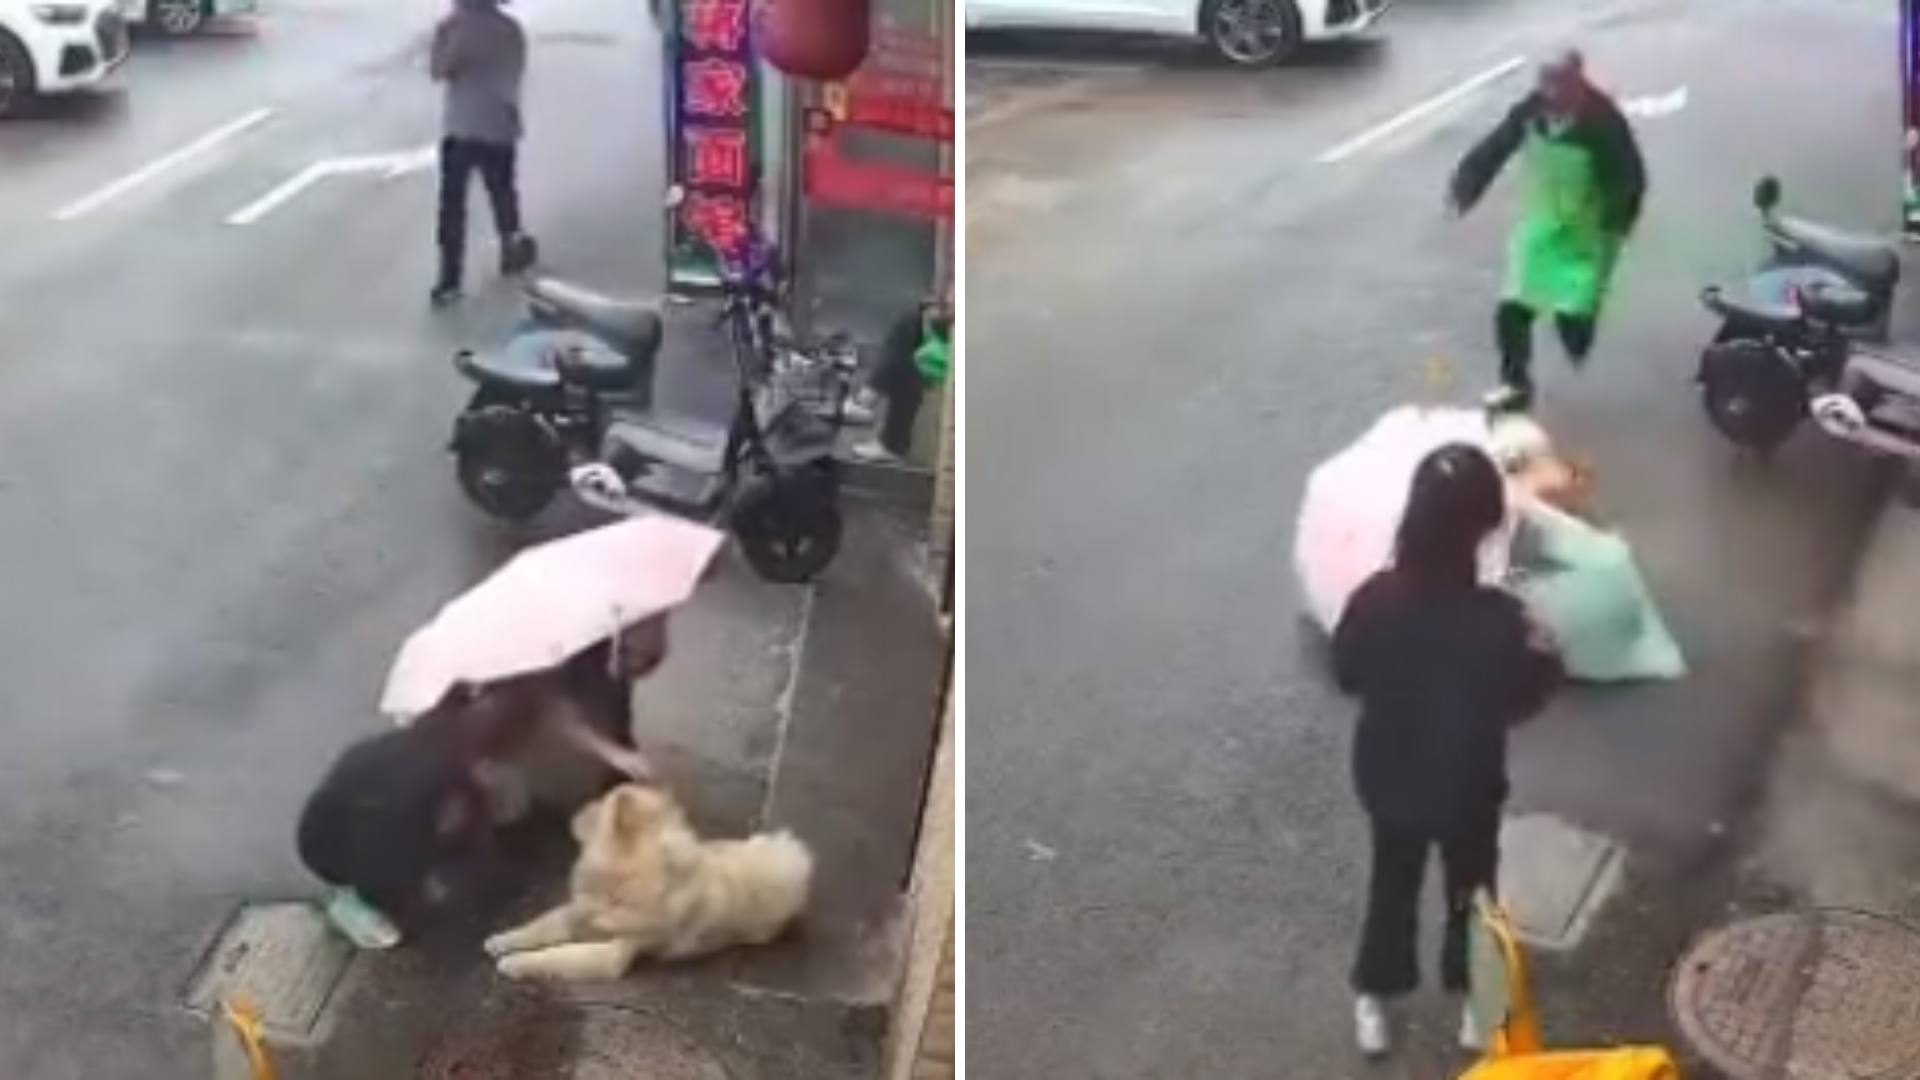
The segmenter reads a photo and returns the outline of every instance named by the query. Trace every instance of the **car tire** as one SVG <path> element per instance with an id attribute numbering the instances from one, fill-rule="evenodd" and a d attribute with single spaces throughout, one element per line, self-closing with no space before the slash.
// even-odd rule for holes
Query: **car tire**
<path id="1" fill-rule="evenodd" d="M 1269 66 L 1284 61 L 1297 50 L 1303 39 L 1301 16 L 1294 0 L 1205 0 L 1200 11 L 1200 34 L 1217 58 L 1235 66 L 1246 67 Z"/>
<path id="2" fill-rule="evenodd" d="M 163 35 L 172 38 L 183 38 L 195 35 L 205 28 L 209 11 L 208 0 L 148 0 L 147 21 Z"/>
<path id="3" fill-rule="evenodd" d="M 22 112 L 36 93 L 37 80 L 31 56 L 20 42 L 8 32 L 0 29 L 0 118 L 17 115 Z"/>

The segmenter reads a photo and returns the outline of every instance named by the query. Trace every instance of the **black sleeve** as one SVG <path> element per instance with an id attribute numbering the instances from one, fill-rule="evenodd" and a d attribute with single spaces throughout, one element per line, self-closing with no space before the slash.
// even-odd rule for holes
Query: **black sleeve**
<path id="1" fill-rule="evenodd" d="M 1537 95 L 1529 95 L 1511 108 L 1499 124 L 1464 155 L 1453 174 L 1450 187 L 1452 200 L 1462 214 L 1472 210 L 1525 139 L 1527 125 L 1539 114 L 1540 102 Z"/>
<path id="2" fill-rule="evenodd" d="M 1530 719 L 1544 709 L 1565 679 L 1564 665 L 1556 653 L 1538 648 L 1532 643 L 1529 619 L 1520 601 L 1508 594 L 1497 593 L 1499 628 L 1502 650 L 1510 658 L 1500 666 L 1506 677 L 1500 693 L 1502 711 L 1509 724 L 1518 724 Z"/>
<path id="3" fill-rule="evenodd" d="M 1605 204 L 1603 225 L 1614 235 L 1623 236 L 1631 232 L 1639 217 L 1646 189 L 1645 165 L 1629 122 L 1615 104 L 1603 95 L 1595 94 L 1591 122 L 1591 146 L 1595 156 L 1597 179 Z"/>
<path id="4" fill-rule="evenodd" d="M 568 691 L 596 729 L 623 746 L 633 746 L 631 687 L 612 673 L 612 642 L 604 641 L 569 660 L 564 672 Z"/>
<path id="5" fill-rule="evenodd" d="M 1349 600 L 1335 629 L 1332 642 L 1332 653 L 1336 682 L 1342 692 L 1351 695 L 1361 693 L 1373 668 L 1373 655 L 1376 650 L 1378 614 L 1383 578 L 1376 576 L 1360 588 Z"/>

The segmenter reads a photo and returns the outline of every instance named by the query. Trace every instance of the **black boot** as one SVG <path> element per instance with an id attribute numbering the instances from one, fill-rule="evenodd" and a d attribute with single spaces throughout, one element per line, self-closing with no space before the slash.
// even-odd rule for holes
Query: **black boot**
<path id="1" fill-rule="evenodd" d="M 501 249 L 501 271 L 504 276 L 515 276 L 523 273 L 534 266 L 538 260 L 538 245 L 534 238 L 525 233 L 517 233 L 502 240 Z"/>

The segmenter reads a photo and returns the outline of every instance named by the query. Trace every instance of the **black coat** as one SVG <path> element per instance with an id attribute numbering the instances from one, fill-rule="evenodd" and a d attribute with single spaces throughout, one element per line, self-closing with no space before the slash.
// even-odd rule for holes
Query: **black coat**
<path id="1" fill-rule="evenodd" d="M 1595 180 L 1605 203 L 1603 226 L 1616 236 L 1625 237 L 1638 221 L 1648 182 L 1643 159 L 1627 119 L 1611 99 L 1598 89 L 1592 89 L 1572 123 L 1553 137 L 1581 145 L 1591 153 L 1595 166 Z M 1455 169 L 1450 186 L 1453 201 L 1463 214 L 1476 204 L 1530 132 L 1546 134 L 1549 122 L 1541 96 L 1536 91 L 1512 107 L 1496 128 L 1470 150 Z"/>
<path id="2" fill-rule="evenodd" d="M 1387 570 L 1370 579 L 1349 601 L 1336 630 L 1332 649 L 1341 689 L 1360 698 L 1361 712 L 1353 750 L 1354 781 L 1362 804 L 1376 819 L 1405 829 L 1440 834 L 1482 817 L 1505 802 L 1508 792 L 1506 757 L 1508 728 L 1541 709 L 1563 675 L 1559 660 L 1530 644 L 1528 619 L 1518 599 L 1492 588 L 1426 583 L 1398 570 Z"/>

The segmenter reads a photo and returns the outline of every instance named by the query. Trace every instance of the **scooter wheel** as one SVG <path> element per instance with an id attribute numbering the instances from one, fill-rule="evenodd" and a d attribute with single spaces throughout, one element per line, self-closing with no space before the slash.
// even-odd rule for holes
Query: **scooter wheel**
<path id="1" fill-rule="evenodd" d="M 1702 403 L 1712 425 L 1725 437 L 1740 447 L 1765 452 L 1777 448 L 1794 432 L 1806 414 L 1806 388 L 1798 373 L 1773 347 L 1758 341 L 1730 341 L 1710 347 L 1704 355 L 1701 370 Z"/>
<path id="2" fill-rule="evenodd" d="M 763 579 L 782 584 L 801 584 L 812 580 L 832 562 L 840 547 L 844 524 L 839 504 L 837 480 L 826 470 L 809 470 L 764 479 L 744 492 L 735 506 L 730 523 L 745 559 Z"/>
<path id="3" fill-rule="evenodd" d="M 492 518 L 515 523 L 529 521 L 545 509 L 565 486 L 565 452 L 546 427 L 521 409 L 495 405 L 468 412 L 460 419 L 455 445 L 457 477 L 463 491 L 472 502 Z"/>

